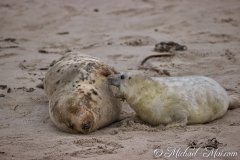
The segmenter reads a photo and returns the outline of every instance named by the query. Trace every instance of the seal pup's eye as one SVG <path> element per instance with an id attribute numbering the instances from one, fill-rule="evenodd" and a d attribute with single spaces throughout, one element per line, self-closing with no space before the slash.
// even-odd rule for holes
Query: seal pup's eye
<path id="1" fill-rule="evenodd" d="M 122 80 L 126 78 L 125 77 L 124 75 L 120 75 L 122 76 L 120 77 Z"/>

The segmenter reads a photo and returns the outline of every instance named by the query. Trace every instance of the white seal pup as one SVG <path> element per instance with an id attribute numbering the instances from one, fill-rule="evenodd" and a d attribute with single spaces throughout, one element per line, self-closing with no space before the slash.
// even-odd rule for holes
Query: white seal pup
<path id="1" fill-rule="evenodd" d="M 71 53 L 59 59 L 48 71 L 45 76 L 44 83 L 44 88 L 49 100 L 49 111 L 50 117 L 54 124 L 63 131 L 72 132 L 88 133 L 94 131 L 115 121 L 119 118 L 121 107 L 120 100 L 114 97 L 112 91 L 107 82 L 107 77 L 111 74 L 116 73 L 114 69 L 105 64 L 101 61 L 93 57 L 89 56 Z"/>
<path id="2" fill-rule="evenodd" d="M 109 84 L 119 88 L 119 93 L 118 97 L 125 98 L 128 103 L 142 120 L 152 125 L 164 124 L 168 127 L 180 126 L 184 126 L 188 124 L 207 123 L 223 116 L 227 111 L 230 105 L 233 108 L 240 107 L 240 101 L 235 97 L 228 96 L 224 88 L 220 86 L 217 82 L 210 78 L 202 76 L 171 77 L 148 77 L 141 75 L 133 75 L 124 73 L 126 74 L 121 74 L 109 75 L 108 80 Z"/>

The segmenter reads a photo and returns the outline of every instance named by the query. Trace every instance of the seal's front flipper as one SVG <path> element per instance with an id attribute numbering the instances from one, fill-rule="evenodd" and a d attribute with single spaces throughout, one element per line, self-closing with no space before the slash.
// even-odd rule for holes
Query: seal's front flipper
<path id="1" fill-rule="evenodd" d="M 169 129 L 167 128 L 178 127 L 184 127 L 186 126 L 188 121 L 187 116 L 187 114 L 179 108 L 180 109 L 178 109 L 174 111 L 172 117 L 171 115 L 172 121 L 172 122 L 168 124 L 167 124 L 166 128 Z"/>
<path id="2" fill-rule="evenodd" d="M 178 123 L 178 121 L 167 124 L 166 129 L 176 127 L 185 127 L 187 124 L 187 118 L 186 120 L 180 121 Z"/>

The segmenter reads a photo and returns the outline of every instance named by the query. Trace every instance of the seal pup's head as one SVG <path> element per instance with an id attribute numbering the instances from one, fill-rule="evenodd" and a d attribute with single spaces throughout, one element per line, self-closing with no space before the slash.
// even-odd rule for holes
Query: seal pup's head
<path id="1" fill-rule="evenodd" d="M 115 74 L 108 76 L 107 81 L 108 79 L 108 84 L 111 85 L 115 86 L 119 88 L 120 88 L 121 85 L 125 83 L 127 83 L 125 82 L 133 77 L 130 76 L 126 73 L 117 73 L 119 74 Z"/>
<path id="2" fill-rule="evenodd" d="M 124 99 L 128 97 L 126 96 L 133 94 L 134 90 L 141 87 L 144 83 L 142 83 L 146 81 L 151 79 L 145 76 L 140 74 L 124 73 L 117 73 L 119 74 L 115 74 L 108 76 L 107 81 L 108 79 L 108 84 L 116 87 L 119 88 L 120 93 L 116 96 L 119 98 L 123 98 Z"/>

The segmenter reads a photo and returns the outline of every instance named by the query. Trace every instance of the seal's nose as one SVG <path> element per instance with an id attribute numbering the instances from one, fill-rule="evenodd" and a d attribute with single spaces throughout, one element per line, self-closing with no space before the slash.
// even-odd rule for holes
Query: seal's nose
<path id="1" fill-rule="evenodd" d="M 111 75 L 107 77 L 107 81 L 109 85 L 112 85 L 118 87 L 120 86 L 120 79 L 118 77 L 120 76 L 117 74 L 113 74 L 115 75 Z"/>
<path id="2" fill-rule="evenodd" d="M 87 122 L 82 123 L 81 127 L 83 130 L 87 130 L 91 128 L 91 122 L 89 121 L 85 121 Z"/>
<path id="3" fill-rule="evenodd" d="M 107 81 L 109 85 L 113 85 L 114 77 L 115 76 L 111 75 L 107 77 Z"/>

